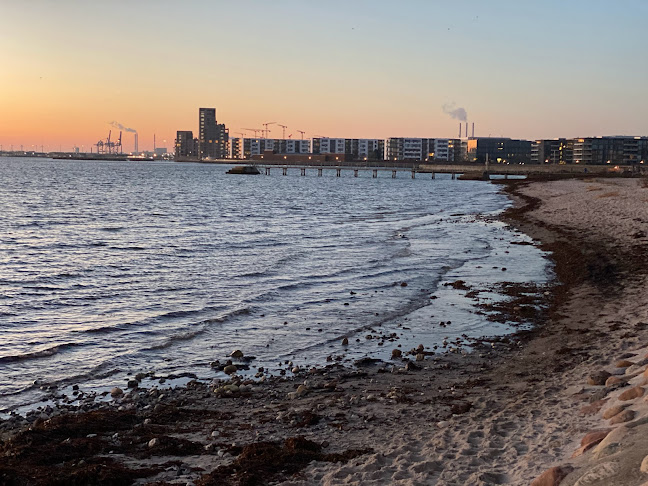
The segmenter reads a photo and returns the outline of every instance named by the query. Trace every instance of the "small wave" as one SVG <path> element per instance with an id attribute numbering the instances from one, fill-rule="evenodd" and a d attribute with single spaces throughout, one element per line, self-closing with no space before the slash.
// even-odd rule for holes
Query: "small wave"
<path id="1" fill-rule="evenodd" d="M 35 359 L 52 356 L 62 351 L 81 345 L 77 343 L 67 343 L 59 345 L 39 351 L 34 352 L 8 356 L 0 357 L 0 363 L 9 363 Z"/>

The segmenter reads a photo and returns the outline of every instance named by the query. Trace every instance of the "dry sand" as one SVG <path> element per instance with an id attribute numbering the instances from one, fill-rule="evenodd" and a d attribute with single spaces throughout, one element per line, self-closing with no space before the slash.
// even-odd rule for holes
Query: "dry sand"
<path id="1" fill-rule="evenodd" d="M 504 218 L 533 237 L 542 247 L 552 252 L 561 284 L 551 291 L 549 311 L 537 313 L 538 327 L 510 338 L 476 344 L 474 353 L 427 356 L 420 361 L 397 358 L 387 363 L 365 363 L 353 371 L 336 365 L 298 372 L 296 379 L 250 383 L 229 391 L 198 383 L 178 391 L 135 390 L 115 400 L 111 407 L 98 406 L 90 412 L 54 414 L 26 423 L 17 419 L 2 424 L 5 440 L 0 445 L 0 484 L 51 484 L 54 477 L 62 484 L 256 484 L 461 485 L 528 484 L 548 468 L 555 477 L 541 483 L 573 485 L 641 485 L 648 479 L 640 469 L 648 450 L 648 408 L 642 395 L 648 348 L 648 237 L 648 187 L 639 179 L 593 179 L 505 184 L 518 203 Z M 521 293 L 503 310 L 512 318 L 530 302 Z M 574 458 L 586 433 L 599 430 Z"/>

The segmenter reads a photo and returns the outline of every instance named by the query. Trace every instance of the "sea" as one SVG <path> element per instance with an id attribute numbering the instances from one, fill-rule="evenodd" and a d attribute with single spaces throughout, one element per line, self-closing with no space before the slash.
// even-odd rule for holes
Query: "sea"
<path id="1" fill-rule="evenodd" d="M 174 386 L 194 378 L 210 381 L 227 377 L 211 364 L 224 363 L 235 349 L 250 357 L 250 377 L 262 366 L 268 374 L 291 373 L 290 367 L 324 366 L 332 361 L 347 364 L 365 356 L 388 360 L 393 348 L 407 350 L 420 344 L 442 353 L 444 341 L 510 333 L 514 326 L 489 320 L 463 287 L 446 285 L 461 279 L 468 288 L 483 290 L 481 303 L 505 298 L 491 288 L 502 282 L 546 284 L 553 275 L 547 255 L 531 244 L 529 237 L 508 227 L 495 217 L 512 203 L 496 184 L 456 180 L 449 175 L 410 174 L 362 171 L 355 177 L 352 171 L 324 170 L 321 177 L 312 169 L 303 177 L 298 169 L 272 169 L 269 175 L 226 175 L 226 165 L 170 162 L 122 162 L 0 157 L 0 412 L 23 411 L 45 401 L 53 389 L 68 392 L 75 385 L 90 393 L 121 386 L 138 373 L 146 373 L 149 386 Z M 393 342 L 374 338 L 391 335 Z"/>

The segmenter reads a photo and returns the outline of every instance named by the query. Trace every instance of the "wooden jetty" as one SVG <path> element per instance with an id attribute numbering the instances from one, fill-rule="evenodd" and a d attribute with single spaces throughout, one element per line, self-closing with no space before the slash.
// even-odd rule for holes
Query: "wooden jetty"
<path id="1" fill-rule="evenodd" d="M 378 178 L 379 173 L 391 174 L 391 178 L 396 178 L 399 171 L 410 175 L 413 180 L 419 174 L 429 174 L 433 180 L 436 174 L 450 174 L 453 180 L 462 174 L 464 179 L 477 180 L 487 180 L 494 176 L 506 178 L 510 176 L 545 176 L 556 175 L 573 176 L 580 175 L 647 174 L 646 168 L 637 166 L 583 165 L 579 164 L 561 165 L 499 164 L 444 164 L 400 163 L 373 164 L 360 162 L 356 164 L 350 162 L 345 164 L 248 164 L 255 167 L 263 174 L 267 175 L 280 170 L 283 176 L 288 175 L 288 171 L 299 171 L 301 176 L 306 176 L 308 171 L 315 172 L 320 178 L 324 171 L 335 171 L 336 177 L 341 177 L 343 172 L 353 172 L 353 176 L 358 177 L 360 171 L 371 172 L 373 178 Z"/>

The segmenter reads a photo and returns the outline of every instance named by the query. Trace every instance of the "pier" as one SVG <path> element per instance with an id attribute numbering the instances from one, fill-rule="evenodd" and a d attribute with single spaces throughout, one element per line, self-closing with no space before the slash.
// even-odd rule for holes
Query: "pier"
<path id="1" fill-rule="evenodd" d="M 568 175 L 587 174 L 594 175 L 630 173 L 639 174 L 645 174 L 647 169 L 641 166 L 582 165 L 578 164 L 562 165 L 482 164 L 433 164 L 398 162 L 388 162 L 380 165 L 360 162 L 356 164 L 351 162 L 344 164 L 250 164 L 257 168 L 262 174 L 269 175 L 279 170 L 283 176 L 288 175 L 289 169 L 305 177 L 309 171 L 315 173 L 317 177 L 322 177 L 325 171 L 334 171 L 336 177 L 341 177 L 343 172 L 352 172 L 354 177 L 358 177 L 360 172 L 370 172 L 373 178 L 389 176 L 395 180 L 400 173 L 414 180 L 418 175 L 427 175 L 433 180 L 437 174 L 450 174 L 452 179 L 462 176 L 467 179 L 477 180 L 481 179 L 485 180 L 494 176 L 506 179 L 510 176 Z"/>

